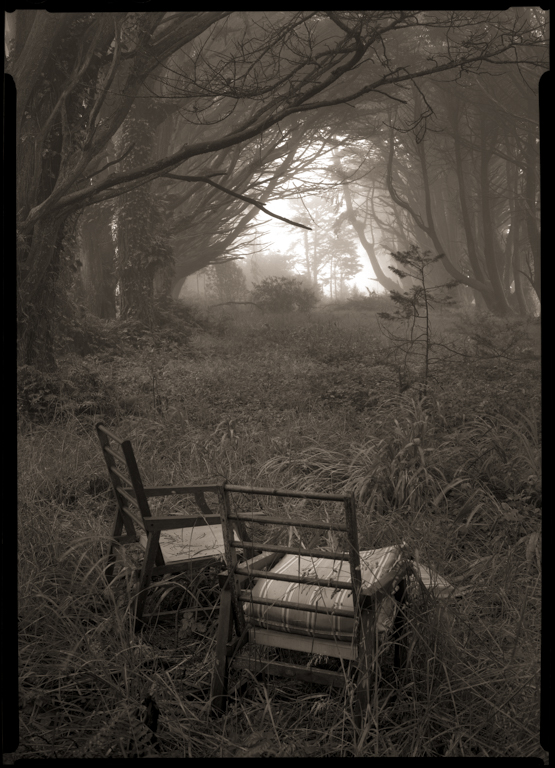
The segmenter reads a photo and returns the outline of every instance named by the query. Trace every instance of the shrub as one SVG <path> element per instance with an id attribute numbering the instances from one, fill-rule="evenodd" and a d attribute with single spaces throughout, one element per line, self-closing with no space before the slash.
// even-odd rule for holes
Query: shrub
<path id="1" fill-rule="evenodd" d="M 17 370 L 17 409 L 19 415 L 31 421 L 47 423 L 56 420 L 83 414 L 96 414 L 110 412 L 114 395 L 111 387 L 102 380 L 96 369 L 96 360 L 92 364 L 75 360 L 72 364 L 65 363 L 63 367 L 53 372 L 44 372 L 34 366 L 28 365 L 19 366 Z"/>
<path id="2" fill-rule="evenodd" d="M 312 288 L 303 286 L 302 281 L 296 278 L 278 277 L 268 277 L 255 286 L 251 293 L 252 300 L 267 310 L 275 312 L 290 312 L 295 310 L 307 312 L 318 304 L 319 298 Z"/>
<path id="3" fill-rule="evenodd" d="M 207 283 L 206 288 L 206 295 L 211 299 L 218 302 L 239 301 L 243 300 L 247 292 L 247 288 L 246 279 L 243 271 L 235 261 L 230 261 L 220 264 L 213 264 L 206 268 Z"/>
<path id="4" fill-rule="evenodd" d="M 17 377 L 17 409 L 20 414 L 24 414 L 32 418 L 38 418 L 50 415 L 54 412 L 60 393 L 60 385 L 54 373 L 40 371 L 37 367 L 29 365 L 18 366 Z"/>
<path id="5" fill-rule="evenodd" d="M 527 355 L 532 359 L 534 354 L 526 320 L 519 318 L 509 317 L 499 318 L 488 312 L 475 311 L 471 312 L 467 311 L 462 313 L 455 325 L 456 331 L 471 344 L 471 348 L 476 356 L 488 359 L 500 358 L 511 359 Z"/>

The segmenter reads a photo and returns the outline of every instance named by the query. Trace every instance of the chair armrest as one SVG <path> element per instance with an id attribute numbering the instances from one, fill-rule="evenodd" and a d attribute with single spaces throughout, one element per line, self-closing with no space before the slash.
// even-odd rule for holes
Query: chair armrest
<path id="1" fill-rule="evenodd" d="M 262 552 L 262 553 L 243 562 L 237 565 L 235 570 L 238 575 L 248 575 L 248 572 L 253 569 L 261 569 L 266 567 L 270 567 L 282 557 L 282 553 L 276 552 Z"/>
<path id="2" fill-rule="evenodd" d="M 201 527 L 206 525 L 216 524 L 221 525 L 221 517 L 216 514 L 213 515 L 200 516 L 158 517 L 144 518 L 143 523 L 144 527 L 147 532 L 154 531 L 172 530 L 195 527 Z"/>
<path id="3" fill-rule="evenodd" d="M 147 497 L 152 496 L 192 495 L 199 493 L 217 493 L 221 491 L 221 485 L 187 485 L 185 486 L 154 486 L 144 487 L 144 491 Z"/>
<path id="4" fill-rule="evenodd" d="M 217 578 L 218 578 L 218 583 L 222 591 L 225 589 L 229 589 L 229 577 L 230 573 L 229 570 L 219 571 Z M 248 574 L 236 576 L 236 583 L 240 589 L 241 589 L 248 580 Z"/>
<path id="5" fill-rule="evenodd" d="M 242 520 L 244 522 L 249 522 L 251 518 L 253 519 L 266 517 L 267 513 L 263 510 L 259 510 L 246 513 L 241 513 L 244 515 L 248 514 L 249 518 L 244 517 L 238 518 L 232 515 L 229 517 L 230 521 L 238 519 Z"/>

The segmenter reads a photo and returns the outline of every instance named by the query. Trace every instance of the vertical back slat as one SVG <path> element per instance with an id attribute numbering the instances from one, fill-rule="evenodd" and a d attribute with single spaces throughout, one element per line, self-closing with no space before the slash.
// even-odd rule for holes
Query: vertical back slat
<path id="1" fill-rule="evenodd" d="M 224 482 L 220 494 L 222 514 L 221 515 L 226 563 L 228 570 L 228 582 L 227 587 L 230 591 L 233 610 L 237 625 L 237 631 L 240 635 L 244 630 L 245 626 L 245 620 L 242 603 L 238 598 L 235 571 L 237 563 L 237 553 L 235 548 L 231 546 L 234 536 L 234 528 L 230 519 L 231 509 L 231 504 L 229 492 L 227 491 Z"/>
<path id="2" fill-rule="evenodd" d="M 117 475 L 112 471 L 115 466 L 115 460 L 105 449 L 110 447 L 110 440 L 107 434 L 100 428 L 104 425 L 100 423 L 95 426 L 101 446 L 103 455 L 108 471 L 118 509 L 114 526 L 112 533 L 113 537 L 120 535 L 125 523 L 126 532 L 131 535 L 137 536 L 133 522 L 129 516 L 125 514 L 125 509 L 123 504 L 123 500 L 117 490 L 122 484 Z"/>
<path id="3" fill-rule="evenodd" d="M 134 454 L 132 446 L 129 440 L 125 440 L 121 445 L 122 450 L 130 477 L 131 484 L 135 493 L 135 497 L 143 520 L 152 516 L 140 474 Z"/>
<path id="4" fill-rule="evenodd" d="M 121 447 L 129 474 L 131 482 L 143 521 L 152 517 L 150 508 L 132 446 L 129 440 L 126 440 L 121 443 Z M 155 552 L 155 565 L 160 566 L 166 565 L 164 559 L 159 543 L 159 535 L 156 540 Z M 152 531 L 147 536 L 149 543 L 152 537 Z"/>
<path id="5" fill-rule="evenodd" d="M 199 491 L 194 493 L 195 502 L 203 514 L 208 515 L 214 514 L 206 501 L 206 498 L 203 492 Z"/>
<path id="6" fill-rule="evenodd" d="M 344 503 L 349 551 L 349 559 L 351 574 L 351 578 L 353 589 L 353 606 L 355 613 L 355 633 L 354 642 L 358 644 L 360 635 L 360 626 L 361 608 L 360 595 L 362 584 L 360 554 L 358 539 L 358 533 L 356 513 L 356 506 L 353 493 L 349 497 Z"/>

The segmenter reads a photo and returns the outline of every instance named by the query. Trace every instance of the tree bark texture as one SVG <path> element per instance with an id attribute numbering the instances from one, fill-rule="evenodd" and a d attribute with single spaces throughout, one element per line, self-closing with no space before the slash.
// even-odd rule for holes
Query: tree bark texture
<path id="1" fill-rule="evenodd" d="M 492 290 L 496 314 L 503 316 L 510 313 L 510 309 L 504 293 L 498 268 L 498 261 L 496 253 L 495 238 L 490 196 L 489 165 L 491 157 L 490 142 L 492 138 L 486 124 L 486 115 L 482 114 L 480 120 L 481 150 L 480 157 L 480 195 L 485 262 L 486 270 Z"/>
<path id="2" fill-rule="evenodd" d="M 527 139 L 527 144 L 525 176 L 525 188 L 524 192 L 525 200 L 525 217 L 527 232 L 533 259 L 534 271 L 533 285 L 539 300 L 541 301 L 541 250 L 540 235 L 536 217 L 536 199 L 537 185 L 536 162 L 536 141 L 535 134 L 530 130 Z"/>
<path id="3" fill-rule="evenodd" d="M 151 182 L 119 197 L 116 206 L 116 232 L 117 244 L 116 277 L 119 290 L 120 314 L 121 318 L 134 318 L 151 326 L 153 318 L 154 280 L 157 273 L 170 263 L 170 255 L 165 238 L 169 234 L 164 229 L 163 213 L 159 210 L 153 197 Z M 133 106 L 128 119 L 127 130 L 122 132 L 121 149 L 125 149 L 124 144 L 133 141 L 132 148 L 120 165 L 134 167 L 151 159 L 155 140 L 149 118 L 148 101 L 144 99 Z"/>
<path id="4" fill-rule="evenodd" d="M 112 319 L 116 316 L 115 293 L 116 285 L 115 262 L 115 245 L 112 238 L 111 225 L 112 212 L 107 205 L 96 205 L 84 211 L 81 217 L 79 225 L 80 235 L 79 239 L 80 245 L 81 276 L 85 303 L 89 311 L 94 315 L 103 319 Z"/>

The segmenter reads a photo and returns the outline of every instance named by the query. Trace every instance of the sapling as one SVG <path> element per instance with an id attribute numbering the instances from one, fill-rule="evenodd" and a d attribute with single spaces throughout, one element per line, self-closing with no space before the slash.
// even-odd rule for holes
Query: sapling
<path id="1" fill-rule="evenodd" d="M 408 277 L 415 281 L 409 290 L 404 292 L 390 291 L 390 295 L 396 306 L 394 313 L 378 312 L 380 331 L 392 344 L 393 348 L 401 351 L 404 356 L 403 364 L 398 368 L 400 392 L 410 387 L 411 379 L 408 359 L 411 354 L 424 355 L 423 395 L 427 391 L 430 363 L 430 355 L 433 344 L 429 310 L 441 305 L 450 305 L 456 302 L 448 292 L 457 285 L 459 281 L 450 281 L 440 285 L 428 286 L 427 280 L 434 264 L 445 255 L 430 256 L 430 251 L 421 252 L 417 245 L 412 245 L 407 251 L 390 254 L 403 267 L 389 266 L 390 270 L 403 280 Z M 405 335 L 400 335 L 383 324 L 380 320 L 388 322 L 405 321 Z"/>

